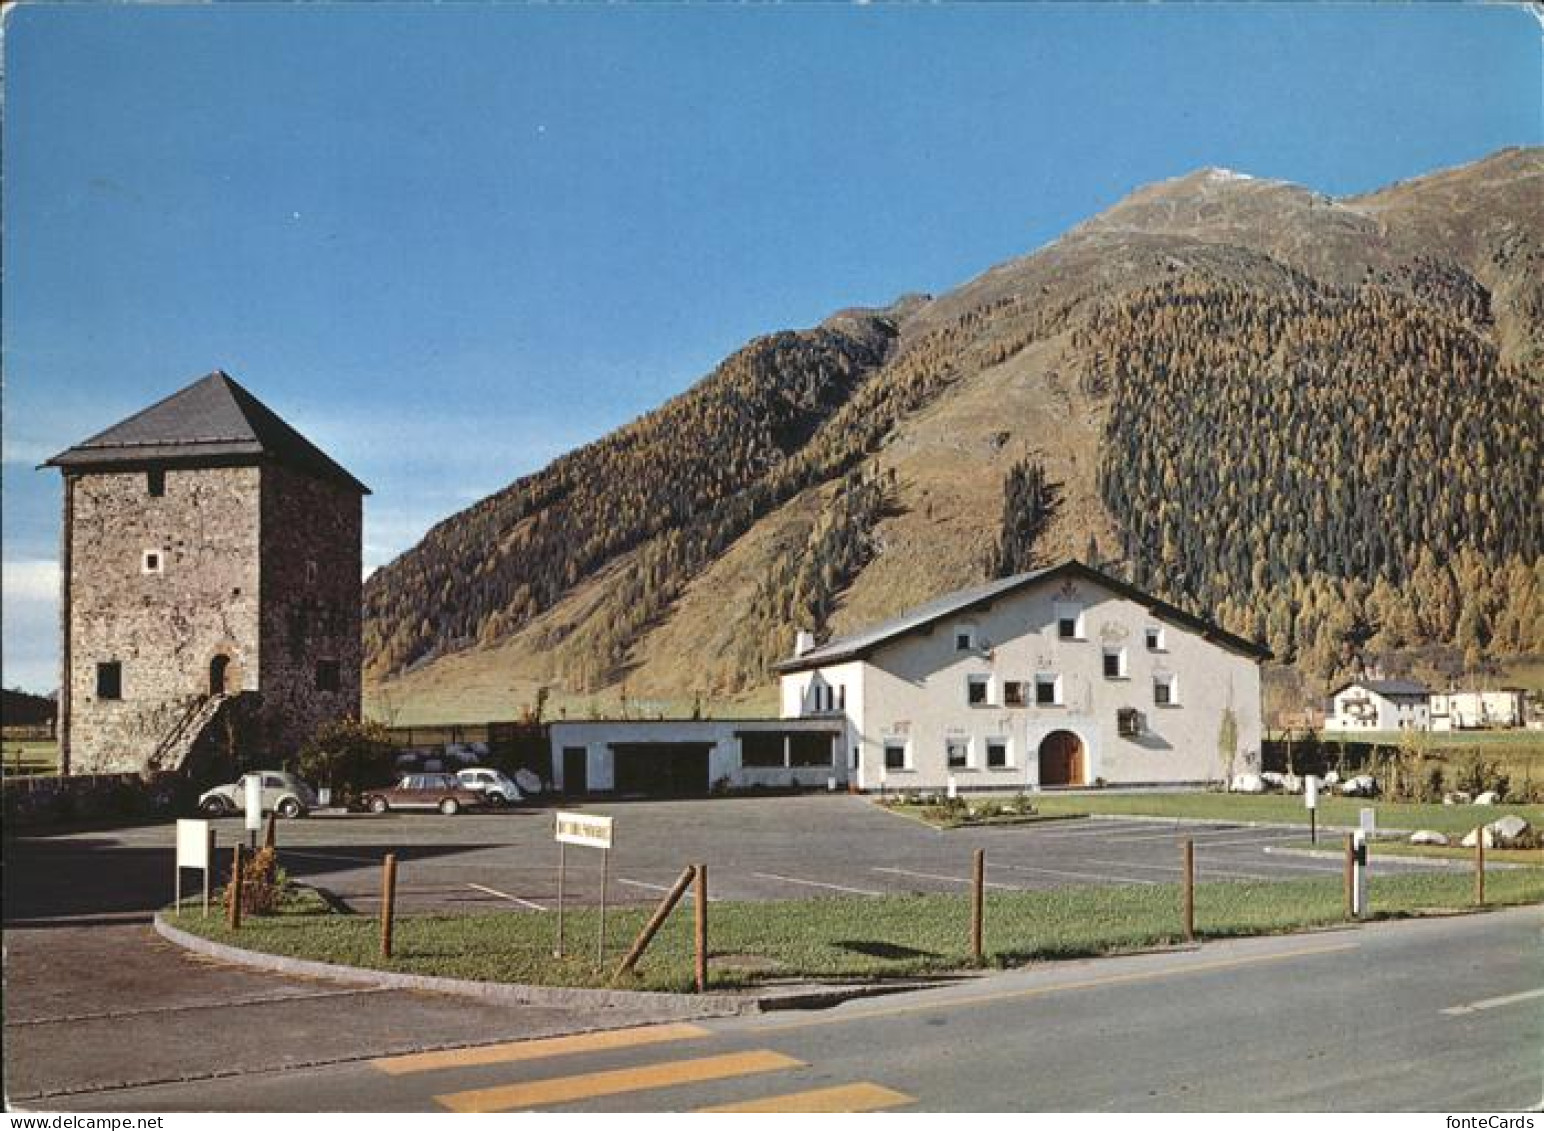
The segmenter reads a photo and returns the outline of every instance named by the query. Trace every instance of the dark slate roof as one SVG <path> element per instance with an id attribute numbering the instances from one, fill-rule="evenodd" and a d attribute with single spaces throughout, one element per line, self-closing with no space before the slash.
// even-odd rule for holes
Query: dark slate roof
<path id="1" fill-rule="evenodd" d="M 1332 693 L 1332 697 L 1351 687 L 1360 687 L 1386 697 L 1427 697 L 1431 692 L 1423 685 L 1412 681 L 1395 679 L 1394 680 L 1354 681 L 1339 687 Z"/>
<path id="2" fill-rule="evenodd" d="M 370 490 L 224 372 L 216 371 L 127 419 L 47 460 L 44 465 L 74 471 L 177 462 L 240 462 L 266 458 L 347 484 L 367 495 Z"/>
<path id="3" fill-rule="evenodd" d="M 772 670 L 783 673 L 797 672 L 867 657 L 879 646 L 904 635 L 929 628 L 938 621 L 988 605 L 1005 596 L 1035 584 L 1068 575 L 1079 576 L 1149 608 L 1159 618 L 1192 630 L 1227 649 L 1263 660 L 1272 656 L 1268 649 L 1229 632 L 1207 620 L 1162 601 L 1124 582 L 1073 559 L 1053 567 L 1024 573 L 948 594 L 857 634 L 839 638 L 799 656 L 774 664 Z"/>

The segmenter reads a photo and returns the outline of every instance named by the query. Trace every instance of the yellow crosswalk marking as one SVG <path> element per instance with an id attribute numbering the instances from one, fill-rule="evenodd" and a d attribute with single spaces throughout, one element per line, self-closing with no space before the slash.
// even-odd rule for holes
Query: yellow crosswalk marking
<path id="1" fill-rule="evenodd" d="M 698 1108 L 700 1113 L 853 1113 L 881 1110 L 912 1102 L 914 1097 L 872 1083 L 857 1083 L 762 1098 L 755 1100 Z"/>
<path id="2" fill-rule="evenodd" d="M 641 1046 L 706 1037 L 710 1031 L 692 1024 L 664 1024 L 559 1037 L 518 1041 L 491 1045 L 405 1055 L 376 1059 L 372 1063 L 376 1069 L 389 1074 L 398 1075 L 443 1069 L 528 1061 L 560 1056 Z"/>
<path id="3" fill-rule="evenodd" d="M 454 1112 L 485 1112 L 506 1111 L 774 1071 L 804 1067 L 802 1062 L 775 1052 L 761 1050 L 546 1079 L 436 1096 L 441 1105 Z"/>

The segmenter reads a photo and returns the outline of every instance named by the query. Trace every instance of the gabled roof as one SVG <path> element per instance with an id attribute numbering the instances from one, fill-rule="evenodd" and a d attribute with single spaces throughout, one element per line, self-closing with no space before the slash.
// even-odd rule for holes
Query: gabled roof
<path id="1" fill-rule="evenodd" d="M 163 400 L 47 460 L 44 465 L 74 471 L 172 463 L 243 462 L 266 458 L 344 483 L 367 495 L 367 488 L 223 371 L 215 371 Z"/>
<path id="2" fill-rule="evenodd" d="M 1332 692 L 1331 697 L 1337 696 L 1343 691 L 1353 687 L 1363 688 L 1385 697 L 1426 697 L 1431 693 L 1424 685 L 1407 680 L 1362 680 L 1346 683 Z"/>
<path id="3" fill-rule="evenodd" d="M 902 636 L 927 629 L 942 619 L 979 609 L 1020 590 L 1064 576 L 1078 576 L 1148 608 L 1158 618 L 1190 630 L 1227 649 L 1261 660 L 1271 658 L 1270 650 L 1227 631 L 1209 621 L 1167 603 L 1135 587 L 1075 560 L 1068 560 L 1051 568 L 1023 573 L 948 594 L 862 632 L 831 641 L 804 654 L 772 665 L 774 671 L 786 674 L 867 657 L 880 646 Z"/>

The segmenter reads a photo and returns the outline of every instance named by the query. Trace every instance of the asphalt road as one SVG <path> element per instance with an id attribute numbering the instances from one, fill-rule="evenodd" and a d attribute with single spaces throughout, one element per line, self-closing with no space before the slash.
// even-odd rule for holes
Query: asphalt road
<path id="1" fill-rule="evenodd" d="M 368 1061 L 73 1097 L 71 1110 L 426 1110 L 680 1111 L 739 1104 L 767 1110 L 870 1109 L 953 1111 L 1419 1110 L 1477 1112 L 1536 1107 L 1544 1094 L 1544 991 L 1539 952 L 1544 911 L 1533 909 L 1206 945 L 1204 949 L 1036 967 L 944 989 L 855 1002 L 825 1012 L 631 1029 L 623 1033 Z"/>

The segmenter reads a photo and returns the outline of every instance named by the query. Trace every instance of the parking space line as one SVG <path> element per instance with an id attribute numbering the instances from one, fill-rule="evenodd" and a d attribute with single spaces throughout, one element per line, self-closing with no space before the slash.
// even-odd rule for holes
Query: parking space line
<path id="1" fill-rule="evenodd" d="M 1158 881 L 1142 877 L 1137 877 L 1109 872 L 1083 872 L 993 861 L 989 866 L 993 868 L 1005 868 L 1013 871 L 1044 874 L 1068 878 L 1091 880 L 1113 883 L 1130 883 L 1148 885 L 1156 885 Z"/>
<path id="2" fill-rule="evenodd" d="M 1456 1016 L 1517 1004 L 1544 996 L 1544 987 L 1496 998 L 1487 999 L 1440 1010 L 1443 1015 Z"/>
<path id="3" fill-rule="evenodd" d="M 1088 837 L 1109 837 L 1116 828 L 1138 832 L 1150 832 L 1157 829 L 1174 827 L 1168 824 L 1159 822 L 1150 823 L 1102 820 L 1098 818 L 1090 818 L 1076 823 L 1081 827 L 1074 830 L 1055 828 L 1064 822 L 1055 822 L 1053 826 L 1043 830 L 1031 824 L 1017 827 L 1014 832 L 1035 840 L 1064 839 L 1078 839 Z"/>
<path id="4" fill-rule="evenodd" d="M 1292 829 L 1266 829 L 1252 830 L 1243 826 L 1202 829 L 1195 831 L 1181 825 L 1170 833 L 1110 837 L 1115 842 L 1132 842 L 1171 839 L 1190 839 L 1199 840 L 1208 837 L 1244 835 L 1244 839 L 1233 841 L 1205 841 L 1212 845 L 1232 843 L 1245 844 L 1268 843 L 1278 840 L 1301 839 L 1303 831 Z"/>
<path id="5" fill-rule="evenodd" d="M 752 876 L 791 884 L 808 886 L 828 889 L 846 893 L 867 896 L 881 896 L 885 893 L 869 889 L 865 889 L 768 873 L 754 872 Z"/>
<path id="6" fill-rule="evenodd" d="M 364 863 L 374 865 L 380 865 L 382 857 L 378 856 L 369 857 L 337 853 L 328 853 L 314 852 L 285 848 L 281 848 L 280 852 L 282 857 L 294 857 L 309 858 L 330 861 L 346 861 Z"/>
<path id="7" fill-rule="evenodd" d="M 953 883 L 968 884 L 973 882 L 970 877 L 961 877 L 919 872 L 893 867 L 872 867 L 873 871 Z M 1023 891 L 1023 888 L 989 881 L 985 881 L 984 887 L 1013 891 Z"/>
<path id="8" fill-rule="evenodd" d="M 544 912 L 550 909 L 536 903 L 483 885 L 468 882 L 468 887 L 481 892 L 516 903 L 533 910 Z"/>
<path id="9" fill-rule="evenodd" d="M 1184 867 L 1180 864 L 1151 864 L 1123 861 L 1113 861 L 1094 859 L 1086 859 L 1087 863 L 1126 869 L 1155 870 L 1166 872 L 1181 872 Z M 1197 860 L 1198 875 L 1223 876 L 1265 881 L 1271 879 L 1271 876 L 1232 870 L 1214 866 L 1203 860 Z"/>
<path id="10" fill-rule="evenodd" d="M 616 876 L 615 882 L 659 893 L 667 893 L 672 890 L 670 887 Z M 695 891 L 689 887 L 685 893 L 684 898 L 692 900 L 695 896 Z M 708 903 L 720 901 L 721 897 L 709 894 Z"/>
<path id="11" fill-rule="evenodd" d="M 555 1104 L 736 1077 L 805 1067 L 804 1062 L 773 1051 L 760 1050 L 670 1062 L 532 1081 L 436 1096 L 439 1104 L 455 1112 L 495 1112 Z"/>

